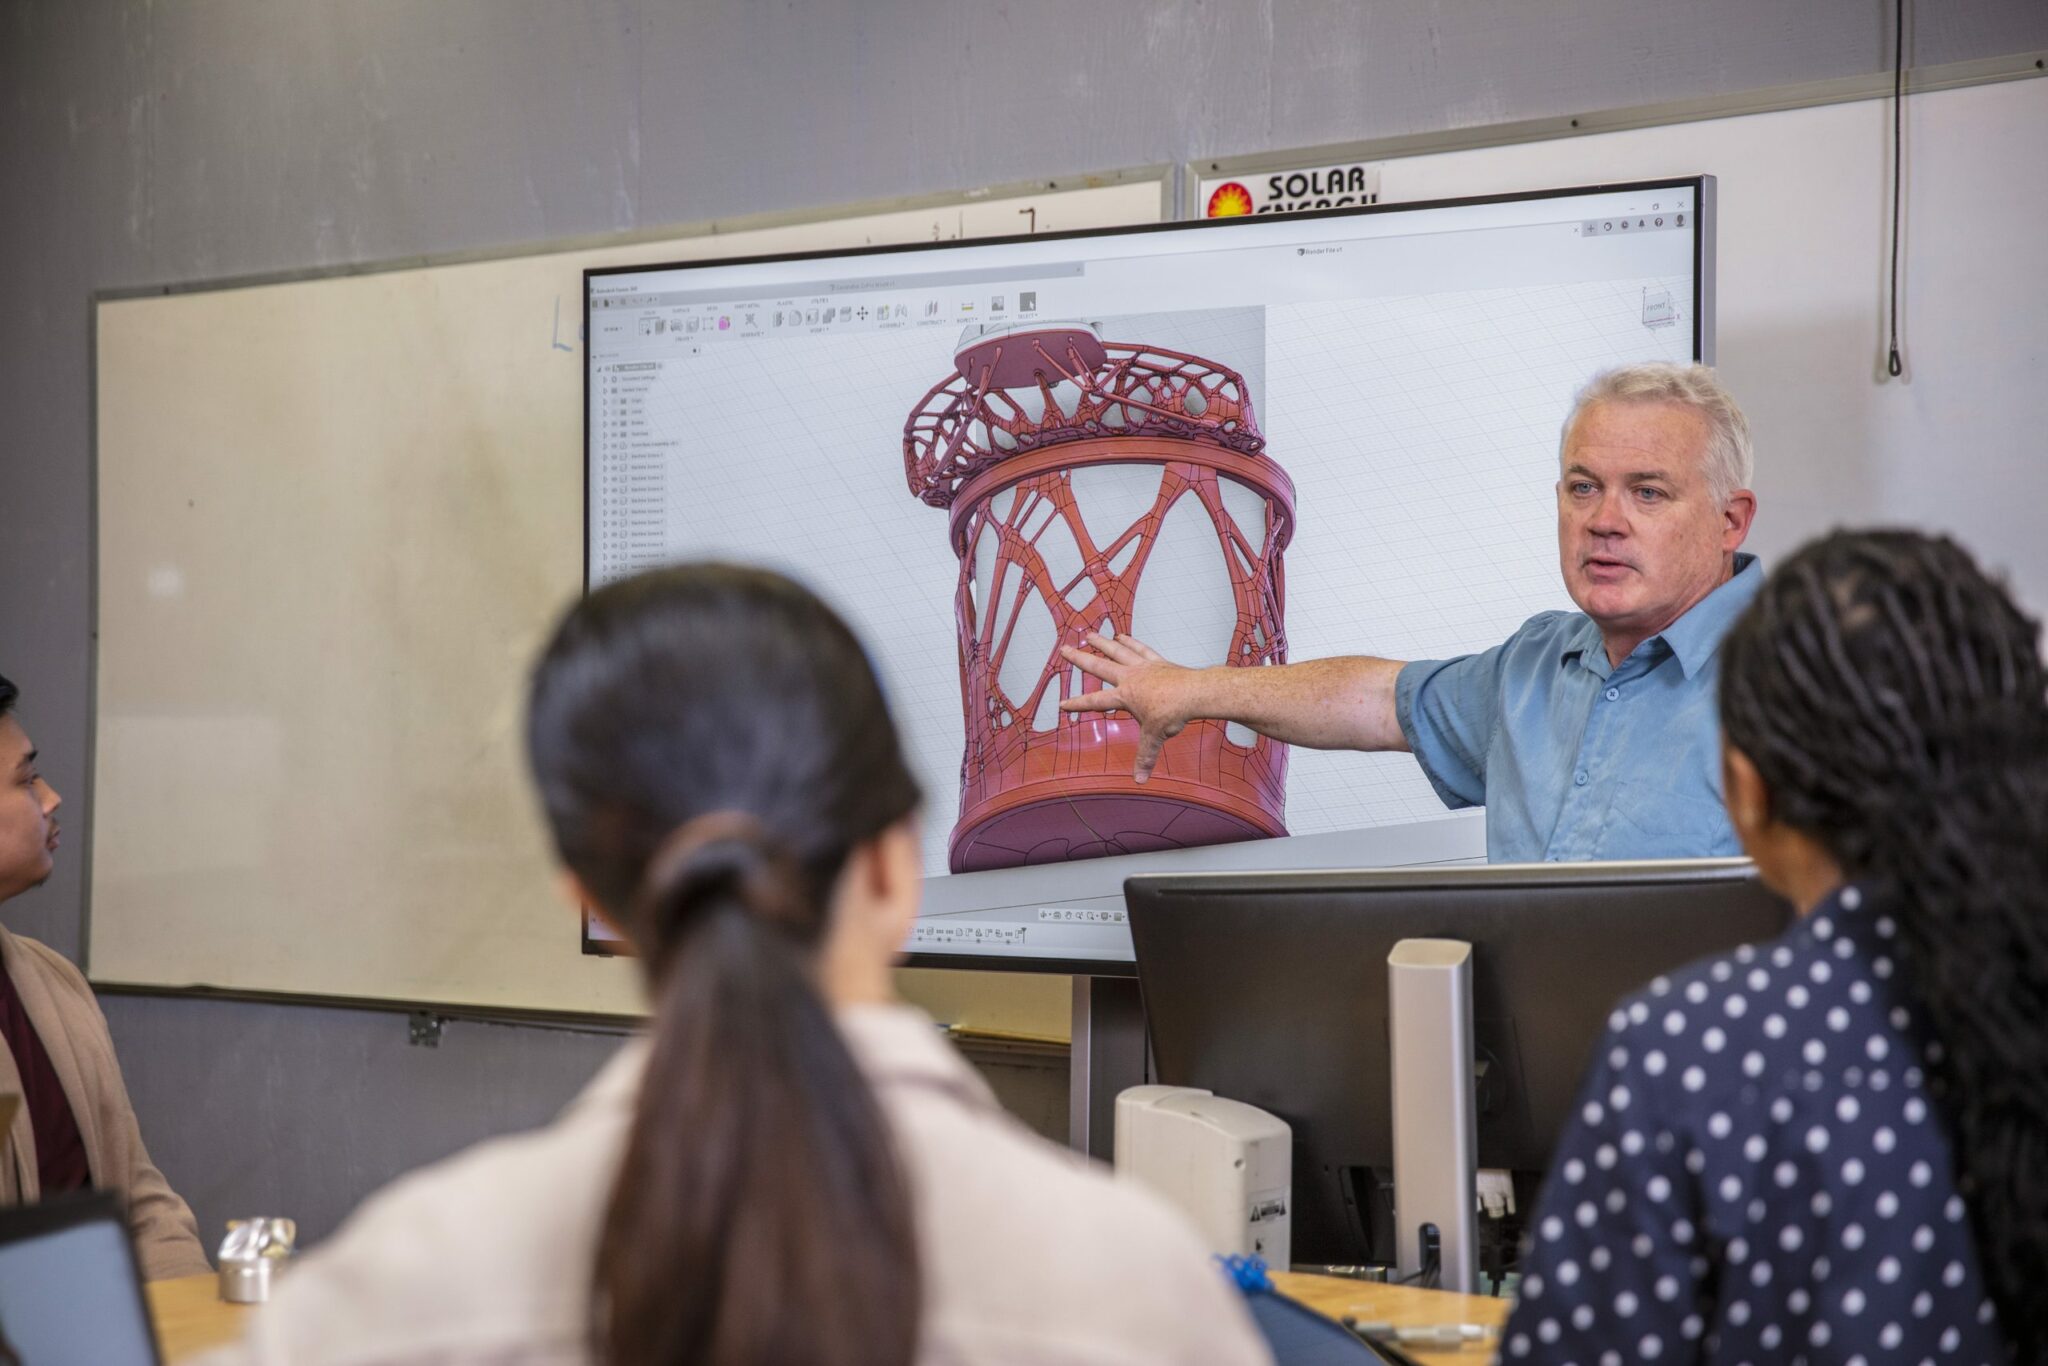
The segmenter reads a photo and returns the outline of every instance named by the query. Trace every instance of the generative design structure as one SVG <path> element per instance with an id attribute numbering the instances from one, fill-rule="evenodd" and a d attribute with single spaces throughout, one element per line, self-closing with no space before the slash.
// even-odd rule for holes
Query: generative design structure
<path id="1" fill-rule="evenodd" d="M 1243 375 L 1214 360 L 1133 343 L 1105 342 L 1088 326 L 1038 324 L 994 332 L 970 327 L 955 353 L 955 370 L 926 394 L 904 426 L 904 459 L 911 493 L 950 514 L 950 540 L 960 561 L 956 608 L 965 728 L 960 811 L 949 845 L 950 869 L 963 872 L 1284 835 L 1285 747 L 1234 725 L 1199 720 L 1167 743 L 1150 781 L 1132 779 L 1139 725 L 1125 713 L 1061 714 L 1058 701 L 1099 686 L 1056 653 L 1088 632 L 1136 636 L 1182 664 L 1254 667 L 1285 660 L 1283 551 L 1293 533 L 1293 484 L 1266 454 Z"/>

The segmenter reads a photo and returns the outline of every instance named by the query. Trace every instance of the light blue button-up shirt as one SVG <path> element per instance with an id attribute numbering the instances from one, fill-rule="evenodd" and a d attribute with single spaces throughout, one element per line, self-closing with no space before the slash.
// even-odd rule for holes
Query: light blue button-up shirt
<path id="1" fill-rule="evenodd" d="M 1716 857 L 1741 853 L 1721 801 L 1717 706 L 1718 644 L 1761 587 L 1763 570 L 1754 555 L 1737 555 L 1734 576 L 1665 629 L 1610 667 L 1597 624 L 1580 612 L 1550 612 L 1533 617 L 1500 646 L 1474 656 L 1408 663 L 1396 679 L 1397 717 L 1411 749 L 1439 796 L 1451 809 L 1485 805 L 1490 862 Z"/>

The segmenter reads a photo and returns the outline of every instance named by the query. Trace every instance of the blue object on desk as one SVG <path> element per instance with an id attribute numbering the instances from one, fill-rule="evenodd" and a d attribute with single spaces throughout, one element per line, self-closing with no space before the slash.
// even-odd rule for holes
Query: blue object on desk
<path id="1" fill-rule="evenodd" d="M 1272 1283 L 1263 1259 L 1255 1257 L 1232 1256 L 1217 1258 L 1245 1296 L 1247 1307 L 1265 1340 L 1277 1366 L 1344 1366 L 1348 1363 L 1373 1363 L 1384 1366 L 1388 1358 L 1337 1322 L 1282 1294 Z"/>

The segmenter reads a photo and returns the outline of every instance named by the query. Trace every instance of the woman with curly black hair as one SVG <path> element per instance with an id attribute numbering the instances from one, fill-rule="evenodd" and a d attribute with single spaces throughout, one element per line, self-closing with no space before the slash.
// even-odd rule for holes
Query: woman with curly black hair
<path id="1" fill-rule="evenodd" d="M 1504 1353 L 1511 1360 L 2048 1360 L 2048 685 L 2038 628 L 1955 542 L 1909 531 L 1835 534 L 1805 547 L 1777 570 L 1721 647 L 1725 803 L 1760 876 L 1803 913 L 1781 939 L 1673 974 L 1617 1008 L 1541 1201 Z"/>

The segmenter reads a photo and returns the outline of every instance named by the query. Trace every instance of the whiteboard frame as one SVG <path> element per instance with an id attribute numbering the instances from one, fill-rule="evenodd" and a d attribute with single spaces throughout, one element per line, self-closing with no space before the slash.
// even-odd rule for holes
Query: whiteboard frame
<path id="1" fill-rule="evenodd" d="M 101 982 L 92 976 L 91 955 L 94 890 L 100 634 L 100 310 L 104 304 L 580 252 L 688 241 L 903 212 L 963 208 L 984 202 L 1151 183 L 1158 185 L 1161 221 L 1172 221 L 1179 198 L 1180 167 L 1172 162 L 1003 183 L 970 189 L 808 207 L 492 247 L 182 281 L 96 289 L 88 295 L 88 632 L 83 793 L 87 811 L 78 848 L 83 867 L 79 922 L 79 964 L 95 990 L 109 994 L 286 1004 L 558 1027 L 608 1029 L 634 1024 L 642 1016 L 497 1006 L 483 1007 L 426 1000 L 187 985 Z"/>
<path id="2" fill-rule="evenodd" d="M 1891 97 L 1894 88 L 1891 72 L 1762 88 L 1748 92 L 1524 120 L 1216 158 L 1192 159 L 1182 164 L 1180 215 L 1188 220 L 1201 218 L 1200 188 L 1203 179 L 1293 172 L 1355 162 L 1390 161 L 1418 156 L 1486 148 Z M 1962 62 L 1906 68 L 1903 95 L 2048 76 L 2048 49 Z"/>
<path id="3" fill-rule="evenodd" d="M 1162 221 L 1173 217 L 1181 197 L 1178 190 L 1181 165 L 1163 162 L 1107 171 L 1001 183 L 968 190 L 892 197 L 699 220 L 647 228 L 535 240 L 499 246 L 219 277 L 97 289 L 88 298 L 94 310 L 102 303 L 358 276 L 698 239 L 914 211 L 966 207 L 985 202 L 1157 182 L 1160 188 Z"/>

